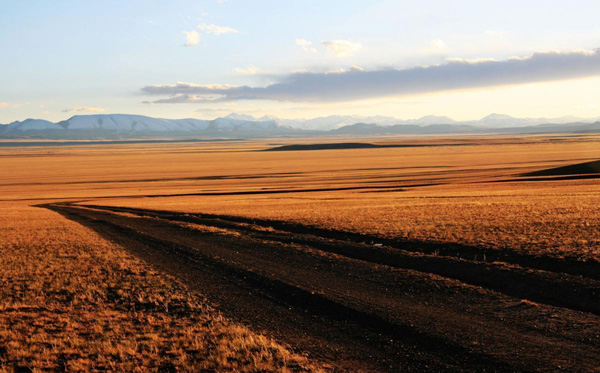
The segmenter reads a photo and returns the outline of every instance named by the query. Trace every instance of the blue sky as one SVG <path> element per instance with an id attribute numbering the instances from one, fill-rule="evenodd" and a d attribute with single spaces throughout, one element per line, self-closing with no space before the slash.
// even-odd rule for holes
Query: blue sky
<path id="1" fill-rule="evenodd" d="M 85 113 L 130 113 L 172 118 L 192 117 L 211 118 L 234 111 L 256 115 L 271 114 L 290 118 L 337 114 L 390 115 L 405 119 L 431 114 L 452 116 L 457 119 L 474 119 L 495 111 L 517 116 L 600 116 L 600 53 L 595 50 L 600 47 L 600 1 L 437 1 L 238 1 L 234 0 L 144 1 L 44 1 L 0 0 L 0 124 L 32 117 L 58 120 Z M 500 76 L 516 57 L 521 58 L 512 71 Z M 442 67 L 422 73 L 420 68 L 437 65 Z"/>

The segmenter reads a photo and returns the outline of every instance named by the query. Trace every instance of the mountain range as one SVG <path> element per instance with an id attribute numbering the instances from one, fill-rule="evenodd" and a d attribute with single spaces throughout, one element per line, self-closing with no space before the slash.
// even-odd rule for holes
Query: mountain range
<path id="1" fill-rule="evenodd" d="M 449 124 L 496 128 L 532 126 L 543 124 L 563 124 L 579 122 L 586 123 L 592 123 L 600 120 L 600 117 L 586 119 L 573 116 L 567 116 L 556 118 L 517 118 L 502 114 L 493 113 L 478 120 L 464 121 L 457 121 L 446 116 L 438 116 L 430 115 L 415 119 L 403 120 L 392 117 L 384 116 L 371 116 L 367 117 L 357 116 L 344 116 L 336 115 L 311 119 L 284 119 L 273 116 L 265 116 L 258 118 L 248 115 L 232 113 L 225 118 L 249 121 L 273 121 L 279 124 L 298 129 L 313 130 L 334 130 L 346 126 L 358 123 L 364 123 L 375 124 L 383 126 L 400 125 L 416 125 L 423 126 Z"/>
<path id="2" fill-rule="evenodd" d="M 100 138 L 163 138 L 167 137 L 188 138 L 204 137 L 221 138 L 237 138 L 293 136 L 354 135 L 418 134 L 485 133 L 513 134 L 524 133 L 582 132 L 600 132 L 600 117 L 585 119 L 574 117 L 548 118 L 517 118 L 500 114 L 491 114 L 479 120 L 467 121 L 456 121 L 450 118 L 441 116 L 426 116 L 418 119 L 404 120 L 382 116 L 363 117 L 357 116 L 332 116 L 309 119 L 284 119 L 273 116 L 265 116 L 258 118 L 248 115 L 233 113 L 227 116 L 209 120 L 191 118 L 183 119 L 162 119 L 138 115 L 114 114 L 78 115 L 57 123 L 39 119 L 28 119 L 0 126 L 0 138 L 53 138 L 57 139 Z"/>

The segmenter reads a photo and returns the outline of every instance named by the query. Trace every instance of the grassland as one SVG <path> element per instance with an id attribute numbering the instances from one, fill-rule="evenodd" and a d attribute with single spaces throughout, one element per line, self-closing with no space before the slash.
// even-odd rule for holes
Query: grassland
<path id="1" fill-rule="evenodd" d="M 217 171 L 209 156 L 197 155 L 202 175 L 225 176 L 211 180 L 165 180 L 154 187 L 157 194 L 184 194 L 166 198 L 112 199 L 93 203 L 188 212 L 199 212 L 291 221 L 309 225 L 407 240 L 449 242 L 556 257 L 571 257 L 581 260 L 600 260 L 600 184 L 594 179 L 554 180 L 542 177 L 535 180 L 519 181 L 519 177 L 527 172 L 597 159 L 599 142 L 595 137 L 554 139 L 532 137 L 518 140 L 473 140 L 474 146 L 430 148 L 344 150 L 333 151 L 277 153 L 234 153 L 236 160 L 226 160 Z M 244 192 L 287 190 L 292 194 L 245 195 Z M 167 191 L 162 189 L 171 183 L 177 184 Z M 199 192 L 207 195 L 184 195 Z M 232 195 L 209 195 L 223 192 Z M 319 192 L 302 192 L 315 189 Z"/>
<path id="2" fill-rule="evenodd" d="M 551 185 L 547 182 L 536 185 L 508 184 L 469 184 L 434 186 L 404 191 L 361 193 L 352 192 L 320 193 L 300 193 L 289 196 L 268 197 L 261 196 L 197 197 L 179 197 L 156 199 L 103 201 L 99 203 L 144 208 L 231 215 L 290 221 L 331 229 L 370 234 L 380 237 L 414 241 L 432 241 L 442 243 L 459 243 L 502 251 L 506 250 L 536 255 L 558 257 L 572 257 L 578 260 L 600 260 L 600 186 L 594 181 L 578 181 Z"/>
<path id="3" fill-rule="evenodd" d="M 409 325 L 422 351 L 381 341 L 380 367 L 392 367 L 385 357 L 401 351 L 414 369 L 424 369 L 423 355 L 431 360 L 431 367 L 476 371 L 483 368 L 571 371 L 594 371 L 600 327 L 597 295 L 600 263 L 600 186 L 597 175 L 534 173 L 599 159 L 600 137 L 580 136 L 369 139 L 371 143 L 395 147 L 274 152 L 261 150 L 291 143 L 279 140 L 247 142 L 0 148 L 1 259 L 2 263 L 2 298 L 0 358 L 6 368 L 28 366 L 40 370 L 68 365 L 71 370 L 181 369 L 318 371 L 322 360 L 347 370 L 349 358 L 333 347 L 314 353 L 335 330 L 317 336 L 318 344 L 292 335 L 316 320 L 293 312 L 286 316 L 254 315 L 259 307 L 243 309 L 244 292 L 265 293 L 309 315 L 335 304 L 335 312 L 358 312 L 394 326 Z M 213 263 L 202 270 L 215 272 L 213 277 L 185 279 L 180 270 L 195 270 L 169 257 L 193 255 L 193 259 Z M 231 283 L 256 276 L 251 288 L 226 288 L 237 296 L 220 298 L 224 288 L 205 285 L 228 275 Z M 292 353 L 256 330 L 308 350 L 314 360 Z M 252 326 L 252 331 L 223 317 L 208 302 Z M 432 335 L 449 345 L 441 353 L 427 350 Z M 291 285 L 309 307 L 285 296 Z M 349 347 L 346 355 L 373 352 Z M 160 248 L 164 253 L 147 254 L 145 246 Z M 51 206 L 62 215 L 32 205 Z M 283 324 L 294 322 L 301 329 L 290 329 Z M 405 295 L 400 285 L 416 288 Z M 324 275 L 313 271 L 331 265 Z M 368 295 L 390 291 L 385 298 Z M 478 327 L 461 321 L 472 317 Z M 456 354 L 456 361 L 437 357 Z M 262 298 L 246 298 L 261 304 Z"/>
<path id="4" fill-rule="evenodd" d="M 0 372 L 80 371 L 183 371 L 187 372 L 210 371 L 324 371 L 304 357 L 293 353 L 270 339 L 226 319 L 208 305 L 202 297 L 192 293 L 171 277 L 160 274 L 116 245 L 101 238 L 96 233 L 47 210 L 28 206 L 21 203 L 3 203 L 0 209 Z"/>

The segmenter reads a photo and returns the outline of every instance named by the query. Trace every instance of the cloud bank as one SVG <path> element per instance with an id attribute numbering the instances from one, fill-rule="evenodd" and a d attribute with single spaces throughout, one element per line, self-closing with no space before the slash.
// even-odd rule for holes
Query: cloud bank
<path id="1" fill-rule="evenodd" d="M 539 52 L 523 58 L 516 57 L 500 61 L 485 59 L 468 60 L 460 59 L 452 59 L 439 65 L 398 69 L 364 70 L 356 69 L 332 73 L 319 73 L 301 72 L 282 77 L 279 82 L 263 87 L 220 85 L 203 85 L 179 82 L 175 84 L 167 84 L 142 87 L 142 94 L 168 96 L 150 103 L 188 103 L 223 102 L 241 100 L 265 100 L 307 102 L 338 102 L 392 96 L 406 96 L 418 94 L 458 90 L 581 78 L 600 75 L 600 48 L 592 50 L 582 50 L 566 52 Z"/>

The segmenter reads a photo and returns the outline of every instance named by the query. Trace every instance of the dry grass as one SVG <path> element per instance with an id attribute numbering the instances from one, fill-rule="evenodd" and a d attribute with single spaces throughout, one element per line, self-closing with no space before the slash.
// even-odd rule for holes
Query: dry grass
<path id="1" fill-rule="evenodd" d="M 270 371 L 323 371 L 319 367 L 302 356 L 295 354 L 268 338 L 254 333 L 244 327 L 228 321 L 204 303 L 203 299 L 185 289 L 172 279 L 156 272 L 118 247 L 104 240 L 93 232 L 50 211 L 18 204 L 4 204 L 0 206 L 0 332 L 0 372 L 25 371 L 100 371 L 240 371 L 247 372 Z"/>
<path id="2" fill-rule="evenodd" d="M 472 180 L 493 178 L 555 166 L 597 159 L 600 139 L 592 136 L 558 141 L 543 137 L 527 137 L 515 139 L 474 139 L 466 141 L 477 145 L 463 146 L 285 152 L 254 152 L 282 142 L 265 141 L 248 143 L 202 144 L 159 144 L 40 148 L 0 148 L 0 198 L 4 200 L 55 198 L 87 198 L 111 196 L 141 196 L 151 194 L 218 192 L 295 188 L 332 188 L 371 185 L 387 186 Z M 434 144 L 451 140 L 433 139 L 428 141 Z M 410 144 L 417 140 L 405 140 Z"/>
<path id="3" fill-rule="evenodd" d="M 0 372 L 28 366 L 35 371 L 54 370 L 80 371 L 101 370 L 139 371 L 177 368 L 181 371 L 219 370 L 232 371 L 297 371 L 321 369 L 304 358 L 221 317 L 198 297 L 90 231 L 49 211 L 27 206 L 43 199 L 45 203 L 59 198 L 101 204 L 278 219 L 331 228 L 413 240 L 453 242 L 560 257 L 600 260 L 600 185 L 593 180 L 496 183 L 492 181 L 535 170 L 599 159 L 600 140 L 597 136 L 561 137 L 538 137 L 450 139 L 476 145 L 457 147 L 405 148 L 292 152 L 253 152 L 276 144 L 257 142 L 0 149 L 0 253 Z M 380 189 L 337 190 L 283 194 L 120 198 L 128 196 L 314 189 L 314 188 L 376 187 Z M 443 143 L 448 140 L 420 138 L 401 141 Z"/>
<path id="4" fill-rule="evenodd" d="M 339 192 L 329 193 L 304 193 L 287 196 L 182 197 L 134 200 L 109 200 L 101 204 L 179 211 L 234 215 L 290 221 L 327 228 L 373 234 L 382 237 L 424 241 L 453 242 L 503 250 L 508 250 L 560 257 L 568 256 L 580 259 L 591 259 L 600 260 L 600 186 L 594 181 L 527 184 L 460 184 L 418 188 L 404 192 L 384 193 Z"/>
<path id="5" fill-rule="evenodd" d="M 375 187 L 380 189 L 325 191 L 321 192 L 263 195 L 197 196 L 94 200 L 93 204 L 98 204 L 234 215 L 292 221 L 304 224 L 378 235 L 383 237 L 422 241 L 453 242 L 502 250 L 511 250 L 549 256 L 600 260 L 600 185 L 596 179 L 540 181 L 500 183 L 494 181 L 511 178 L 529 171 L 599 159 L 600 140 L 594 136 L 570 137 L 533 137 L 512 139 L 470 139 L 476 146 L 448 147 L 256 153 L 243 152 L 260 146 L 243 144 L 237 147 L 241 152 L 201 153 L 185 154 L 198 162 L 196 166 L 188 165 L 187 175 L 203 176 L 216 175 L 254 175 L 258 178 L 200 179 L 193 181 L 170 181 L 146 183 L 148 194 L 194 193 L 237 192 L 264 190 L 301 190 L 314 188 Z M 88 186 L 80 186 L 78 193 L 93 192 Z M 432 144 L 450 140 L 428 139 Z M 170 172 L 174 172 L 184 166 L 177 164 Z M 415 184 L 432 184 L 412 188 Z"/>

